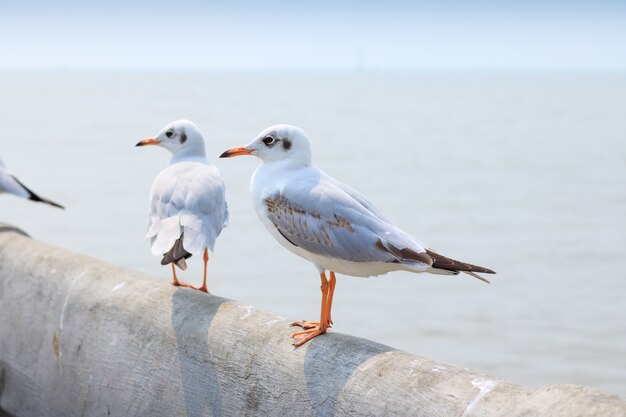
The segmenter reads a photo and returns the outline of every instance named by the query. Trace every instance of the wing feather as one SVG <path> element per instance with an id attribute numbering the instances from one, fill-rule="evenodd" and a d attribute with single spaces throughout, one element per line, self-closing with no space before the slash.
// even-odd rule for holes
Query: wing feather
<path id="1" fill-rule="evenodd" d="M 387 221 L 374 206 L 357 193 L 345 186 L 338 187 L 336 181 L 321 175 L 313 182 L 301 181 L 289 181 L 280 191 L 268 196 L 264 200 L 266 215 L 280 234 L 292 244 L 313 253 L 354 262 L 392 262 L 423 263 L 424 259 L 402 259 L 388 249 L 388 242 L 393 247 L 409 250 L 413 253 L 424 253 L 424 249 L 415 239 Z"/>
<path id="2" fill-rule="evenodd" d="M 37 202 L 40 202 L 51 205 L 55 207 L 63 209 L 63 206 L 46 198 L 40 196 L 30 189 L 8 170 L 0 160 L 0 193 L 8 193 Z"/>
<path id="3" fill-rule="evenodd" d="M 147 237 L 152 238 L 152 251 L 154 255 L 161 255 L 170 250 L 179 238 L 183 237 L 182 245 L 189 253 L 196 253 L 207 247 L 213 251 L 216 238 L 220 233 L 226 223 L 228 215 L 225 199 L 225 188 L 219 171 L 216 167 L 204 164 L 187 162 L 172 165 L 161 172 L 154 182 L 151 190 L 149 223 Z"/>
<path id="4" fill-rule="evenodd" d="M 13 194 L 20 197 L 28 198 L 29 194 L 17 181 L 9 169 L 5 166 L 4 162 L 0 158 L 0 193 L 8 193 Z"/>

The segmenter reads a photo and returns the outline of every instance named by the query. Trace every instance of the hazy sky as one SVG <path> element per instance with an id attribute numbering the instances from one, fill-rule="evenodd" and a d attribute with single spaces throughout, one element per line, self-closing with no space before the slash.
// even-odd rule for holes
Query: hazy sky
<path id="1" fill-rule="evenodd" d="M 468 1 L 456 0 L 433 2 L 411 1 L 264 1 L 233 1 L 226 3 L 184 0 L 179 2 L 141 1 L 12 1 L 0 0 L 0 68 L 27 69 L 31 68 L 164 69 L 265 70 L 353 70 L 360 67 L 370 70 L 454 70 L 458 69 L 499 70 L 626 70 L 626 1 Z"/>

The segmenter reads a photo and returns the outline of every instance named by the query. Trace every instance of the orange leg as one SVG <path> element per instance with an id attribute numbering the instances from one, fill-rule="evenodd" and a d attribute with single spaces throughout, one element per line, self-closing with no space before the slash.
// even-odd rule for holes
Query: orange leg
<path id="1" fill-rule="evenodd" d="M 331 271 L 330 274 L 330 278 L 328 282 L 329 287 L 328 292 L 326 299 L 326 307 L 327 327 L 332 327 L 333 322 L 332 321 L 331 315 L 334 292 L 336 284 L 336 278 L 335 273 Z M 292 323 L 291 326 L 298 326 L 306 330 L 312 329 L 320 326 L 320 322 L 304 321 L 305 320 Z"/>
<path id="2" fill-rule="evenodd" d="M 178 286 L 183 287 L 192 288 L 196 289 L 192 285 L 178 281 L 176 274 L 175 267 L 174 263 L 171 263 L 172 270 L 173 276 L 171 283 L 174 286 Z"/>
<path id="3" fill-rule="evenodd" d="M 320 276 L 321 282 L 322 300 L 321 304 L 320 321 L 317 326 L 311 322 L 303 322 L 314 326 L 299 332 L 294 333 L 290 336 L 293 338 L 299 338 L 299 340 L 293 344 L 296 347 L 300 346 L 318 336 L 325 333 L 328 327 L 329 318 L 328 313 L 328 304 L 329 284 L 327 279 L 325 273 L 321 273 Z"/>
<path id="4" fill-rule="evenodd" d="M 203 255 L 204 266 L 203 282 L 202 286 L 197 290 L 207 293 L 208 293 L 207 286 L 206 287 L 207 268 L 207 264 L 209 257 L 207 248 L 204 249 L 204 257 Z"/>
<path id="5" fill-rule="evenodd" d="M 336 284 L 336 277 L 334 272 L 330 270 L 329 289 L 327 305 L 327 318 L 329 327 L 333 324 L 331 316 L 332 306 L 334 294 L 334 292 Z"/>

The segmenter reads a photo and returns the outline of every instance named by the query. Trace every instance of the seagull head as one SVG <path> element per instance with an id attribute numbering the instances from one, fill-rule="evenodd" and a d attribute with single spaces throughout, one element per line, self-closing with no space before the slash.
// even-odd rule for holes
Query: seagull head
<path id="1" fill-rule="evenodd" d="M 205 156 L 205 150 L 204 139 L 198 127 L 192 122 L 188 120 L 180 120 L 167 124 L 156 136 L 144 139 L 135 145 L 138 146 L 156 145 L 164 148 L 176 155 L 184 154 L 191 156 Z"/>
<path id="2" fill-rule="evenodd" d="M 220 158 L 226 158 L 243 155 L 252 155 L 256 156 L 266 163 L 282 161 L 288 161 L 296 165 L 310 165 L 311 161 L 311 151 L 310 142 L 307 136 L 303 130 L 295 126 L 282 124 L 269 127 L 261 132 L 255 139 L 246 146 L 230 149 L 221 154 Z"/>

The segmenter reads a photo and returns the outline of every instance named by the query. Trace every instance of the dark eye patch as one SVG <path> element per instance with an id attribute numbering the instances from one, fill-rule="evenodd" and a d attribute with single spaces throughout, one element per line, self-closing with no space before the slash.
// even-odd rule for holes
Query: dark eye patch
<path id="1" fill-rule="evenodd" d="M 171 129 L 167 131 L 166 134 L 167 137 L 170 138 L 174 135 L 174 131 Z"/>
<path id="2" fill-rule="evenodd" d="M 187 136 L 185 132 L 182 132 L 180 136 L 180 143 L 182 144 L 186 142 L 187 138 Z"/>
<path id="3" fill-rule="evenodd" d="M 282 143 L 283 147 L 284 150 L 287 151 L 291 148 L 292 144 L 292 142 L 288 139 L 283 139 Z"/>

